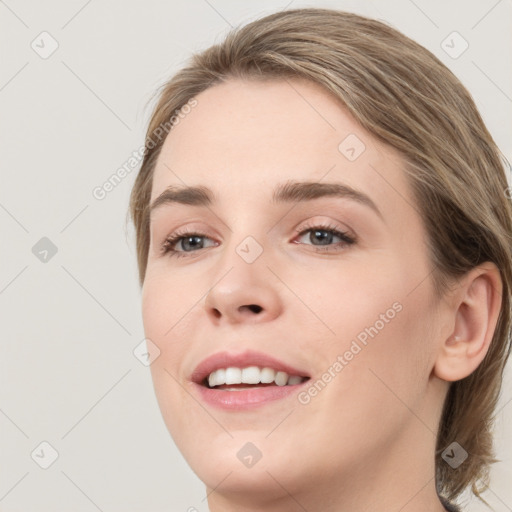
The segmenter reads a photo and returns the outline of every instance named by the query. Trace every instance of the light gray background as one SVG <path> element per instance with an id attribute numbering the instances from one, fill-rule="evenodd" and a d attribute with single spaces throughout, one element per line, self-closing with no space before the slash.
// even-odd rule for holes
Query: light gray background
<path id="1" fill-rule="evenodd" d="M 125 229 L 125 212 L 137 168 L 101 201 L 94 198 L 91 191 L 102 184 L 142 146 L 150 109 L 143 109 L 156 87 L 184 64 L 190 53 L 220 41 L 229 28 L 277 10 L 312 5 L 343 9 L 383 19 L 428 48 L 450 67 L 472 93 L 493 136 L 508 159 L 512 161 L 512 81 L 511 54 L 512 2 L 508 0 L 457 1 L 397 0 L 384 2 L 324 1 L 315 3 L 278 1 L 238 2 L 232 0 L 150 1 L 91 0 L 32 2 L 0 1 L 0 31 L 2 64 L 0 72 L 1 148 L 0 224 L 2 233 L 0 275 L 1 340 L 0 427 L 0 511 L 60 511 L 91 512 L 207 510 L 203 485 L 192 473 L 174 445 L 161 419 L 148 370 L 132 353 L 143 337 L 132 228 Z M 512 408 L 509 371 L 497 428 L 497 450 L 502 461 L 493 468 L 492 491 L 485 496 L 498 512 L 512 511 L 512 442 L 511 438 Z M 455 30 L 470 44 L 459 58 L 449 57 L 440 44 Z M 48 237 L 59 251 L 42 263 L 31 250 L 42 237 Z M 60 46 L 45 60 L 30 45 L 42 52 L 51 49 L 51 39 L 39 35 L 46 30 Z M 37 465 L 52 455 L 44 440 L 58 452 L 58 459 L 46 470 Z M 487 509 L 473 501 L 466 510 L 478 512 Z"/>

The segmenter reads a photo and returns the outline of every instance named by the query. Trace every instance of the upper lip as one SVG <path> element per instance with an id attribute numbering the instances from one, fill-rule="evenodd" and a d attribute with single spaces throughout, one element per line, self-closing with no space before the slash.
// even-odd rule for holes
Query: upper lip
<path id="1" fill-rule="evenodd" d="M 305 377 L 311 376 L 303 370 L 294 367 L 266 354 L 255 351 L 249 350 L 241 353 L 218 352 L 208 357 L 199 363 L 190 376 L 191 381 L 200 384 L 214 371 L 223 368 L 233 367 L 242 368 L 253 366 L 257 366 L 261 368 L 266 367 L 285 372 L 289 375 Z"/>

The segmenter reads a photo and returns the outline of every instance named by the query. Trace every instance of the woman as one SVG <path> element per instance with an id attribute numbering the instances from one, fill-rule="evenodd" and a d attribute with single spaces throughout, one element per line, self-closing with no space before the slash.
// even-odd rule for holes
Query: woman
<path id="1" fill-rule="evenodd" d="M 311 8 L 278 12 L 231 32 L 223 42 L 198 54 L 162 88 L 147 131 L 145 158 L 131 194 L 131 213 L 135 225 L 145 333 L 159 355 L 150 367 L 162 416 L 180 451 L 206 486 L 210 511 L 431 511 L 459 510 L 452 502 L 470 485 L 477 497 L 485 486 L 493 457 L 491 420 L 499 394 L 503 369 L 509 354 L 512 214 L 500 153 L 466 90 L 451 72 L 427 50 L 382 22 L 343 12 Z"/>

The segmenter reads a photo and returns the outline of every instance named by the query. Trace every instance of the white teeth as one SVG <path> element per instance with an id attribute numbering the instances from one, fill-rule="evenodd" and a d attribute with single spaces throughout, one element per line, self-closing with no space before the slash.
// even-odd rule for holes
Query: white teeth
<path id="1" fill-rule="evenodd" d="M 225 383 L 226 371 L 225 369 L 220 369 L 215 372 L 212 372 L 208 378 L 209 386 L 212 387 L 216 386 L 219 383 Z"/>
<path id="2" fill-rule="evenodd" d="M 226 369 L 225 374 L 225 384 L 238 384 L 242 383 L 242 370 L 239 368 L 230 367 Z M 221 383 L 217 382 L 217 385 Z M 216 380 L 217 381 L 217 377 Z"/>
<path id="3" fill-rule="evenodd" d="M 276 385 L 281 386 L 283 386 L 287 384 L 288 380 L 288 374 L 284 372 L 280 371 L 276 373 L 275 381 Z"/>
<path id="4" fill-rule="evenodd" d="M 238 384 L 242 383 L 247 384 L 256 385 L 260 383 L 265 384 L 270 384 L 274 382 L 277 386 L 296 385 L 301 383 L 306 379 L 299 376 L 289 376 L 286 372 L 278 371 L 268 367 L 260 368 L 256 366 L 252 366 L 243 368 L 230 367 L 226 369 L 222 368 L 212 372 L 208 377 L 208 383 L 211 388 L 216 386 Z"/>
<path id="5" fill-rule="evenodd" d="M 270 368 L 265 367 L 267 368 L 263 368 L 260 372 L 260 382 L 263 383 L 273 383 L 276 375 L 276 371 Z"/>
<path id="6" fill-rule="evenodd" d="M 260 381 L 260 371 L 258 367 L 254 366 L 246 368 L 245 367 L 242 371 L 241 378 L 241 382 L 251 384 L 258 384 Z"/>

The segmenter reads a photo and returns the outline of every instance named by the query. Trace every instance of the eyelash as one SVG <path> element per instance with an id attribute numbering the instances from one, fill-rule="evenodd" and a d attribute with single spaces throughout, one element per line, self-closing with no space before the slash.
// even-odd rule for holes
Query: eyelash
<path id="1" fill-rule="evenodd" d="M 206 234 L 201 233 L 183 230 L 185 231 L 178 231 L 165 239 L 161 245 L 161 251 L 162 255 L 168 255 L 171 257 L 186 257 L 199 251 L 176 251 L 172 247 L 182 239 L 192 237 L 204 237 L 208 238 Z M 313 246 L 316 247 L 328 247 L 349 246 L 355 244 L 357 240 L 345 232 L 339 230 L 336 226 L 330 225 L 308 225 L 294 231 L 301 236 L 310 231 L 324 231 L 334 235 L 342 239 L 342 242 L 328 246 Z"/>

